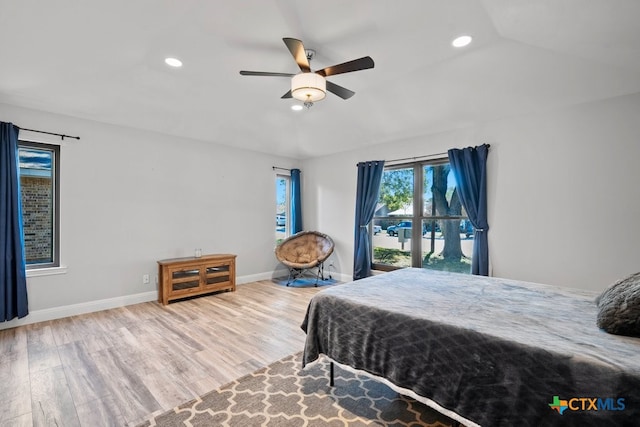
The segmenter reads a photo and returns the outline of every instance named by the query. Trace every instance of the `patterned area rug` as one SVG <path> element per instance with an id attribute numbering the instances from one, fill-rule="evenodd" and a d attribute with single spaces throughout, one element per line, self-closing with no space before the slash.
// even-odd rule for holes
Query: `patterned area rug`
<path id="1" fill-rule="evenodd" d="M 285 358 L 196 399 L 146 421 L 139 426 L 222 426 L 241 427 L 252 426 L 275 427 L 329 426 L 333 427 L 348 426 L 412 426 L 450 427 L 456 424 L 450 419 L 417 401 L 398 394 L 385 385 L 368 377 L 341 369 L 336 365 L 334 374 L 335 387 L 328 387 L 328 361 L 323 361 L 301 368 L 301 353 Z"/>

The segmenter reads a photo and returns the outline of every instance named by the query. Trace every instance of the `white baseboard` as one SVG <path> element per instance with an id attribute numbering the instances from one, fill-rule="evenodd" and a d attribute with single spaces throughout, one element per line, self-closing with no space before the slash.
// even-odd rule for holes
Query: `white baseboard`
<path id="1" fill-rule="evenodd" d="M 283 277 L 287 277 L 289 271 L 285 269 L 280 269 L 271 272 L 267 272 L 250 275 L 242 276 L 236 278 L 236 284 L 242 284 L 249 283 L 262 280 L 271 280 L 275 278 Z"/>
<path id="2" fill-rule="evenodd" d="M 32 311 L 24 318 L 11 320 L 0 324 L 0 330 L 25 325 L 51 320 L 82 314 L 94 312 L 145 302 L 157 300 L 159 294 L 155 291 L 142 293 L 81 303 Z"/>
<path id="3" fill-rule="evenodd" d="M 82 314 L 94 312 L 151 301 L 156 301 L 158 297 L 157 291 L 151 291 L 142 293 L 75 304 L 32 311 L 28 315 L 23 318 L 0 323 L 0 330 L 51 320 Z M 283 269 L 251 275 L 241 276 L 236 278 L 236 285 L 244 284 L 262 280 L 271 280 L 275 278 L 287 277 L 289 271 Z M 337 280 L 345 282 L 351 280 L 350 276 L 343 275 L 333 272 L 332 277 Z"/>

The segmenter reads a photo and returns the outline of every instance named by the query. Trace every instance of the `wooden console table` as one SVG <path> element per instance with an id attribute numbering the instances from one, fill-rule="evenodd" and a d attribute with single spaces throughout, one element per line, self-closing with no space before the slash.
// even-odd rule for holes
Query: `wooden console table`
<path id="1" fill-rule="evenodd" d="M 158 301 L 166 305 L 172 300 L 203 294 L 221 291 L 235 291 L 235 263 L 236 255 L 230 254 L 216 254 L 212 255 L 204 255 L 200 257 L 187 257 L 162 260 L 158 261 L 159 269 L 158 276 L 159 280 Z"/>

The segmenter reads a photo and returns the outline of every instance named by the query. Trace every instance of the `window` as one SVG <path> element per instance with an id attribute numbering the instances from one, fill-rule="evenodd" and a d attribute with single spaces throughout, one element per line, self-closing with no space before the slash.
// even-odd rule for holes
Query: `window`
<path id="1" fill-rule="evenodd" d="M 276 187 L 276 223 L 275 234 L 276 244 L 278 244 L 290 235 L 290 221 L 289 217 L 291 200 L 291 177 L 288 175 L 282 175 L 278 174 L 275 181 Z"/>
<path id="2" fill-rule="evenodd" d="M 59 263 L 59 171 L 60 153 L 59 146 L 25 141 L 19 141 L 19 168 L 20 178 L 25 255 L 27 269 L 58 267 Z"/>
<path id="3" fill-rule="evenodd" d="M 405 267 L 417 267 L 431 269 L 470 273 L 473 244 L 473 230 L 459 197 L 454 176 L 446 159 L 385 167 L 381 183 L 380 194 L 372 226 L 372 268 L 382 270 L 389 270 Z"/>

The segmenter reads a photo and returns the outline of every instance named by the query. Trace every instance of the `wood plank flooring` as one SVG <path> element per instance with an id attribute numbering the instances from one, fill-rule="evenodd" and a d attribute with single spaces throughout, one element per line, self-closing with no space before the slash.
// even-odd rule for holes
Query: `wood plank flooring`
<path id="1" fill-rule="evenodd" d="M 237 291 L 181 301 L 165 306 L 150 302 L 14 328 L 0 331 L 0 426 L 118 426 L 135 425 L 151 415 L 163 412 L 303 348 L 304 334 L 300 327 L 310 298 L 323 287 L 286 287 L 266 280 L 237 286 Z"/>

